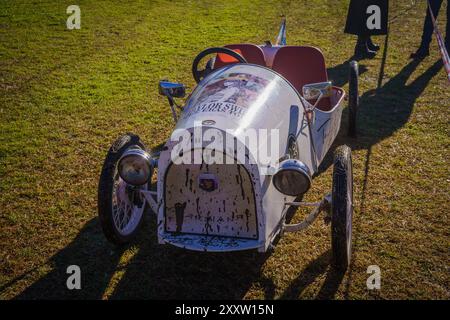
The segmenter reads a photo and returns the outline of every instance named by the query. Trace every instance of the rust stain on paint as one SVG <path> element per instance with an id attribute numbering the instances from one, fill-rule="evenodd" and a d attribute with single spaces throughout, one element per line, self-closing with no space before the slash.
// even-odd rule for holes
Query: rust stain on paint
<path id="1" fill-rule="evenodd" d="M 201 217 L 199 206 L 199 200 L 200 200 L 198 196 L 196 199 L 196 205 L 197 219 L 200 219 Z"/>
<path id="2" fill-rule="evenodd" d="M 187 169 L 186 170 L 185 183 L 185 187 L 187 187 L 189 178 L 189 174 L 190 170 L 189 168 Z"/>
<path id="3" fill-rule="evenodd" d="M 239 178 L 239 186 L 240 184 L 242 198 L 245 199 L 245 194 L 243 182 L 241 171 L 241 166 L 237 166 Z"/>
<path id="4" fill-rule="evenodd" d="M 248 209 L 245 210 L 246 224 L 247 231 L 248 233 L 250 229 L 249 228 L 249 221 L 250 213 Z"/>
<path id="5" fill-rule="evenodd" d="M 181 232 L 182 227 L 184 218 L 184 214 L 186 206 L 186 202 L 182 203 L 176 203 L 175 206 L 176 225 L 176 232 Z"/>
<path id="6" fill-rule="evenodd" d="M 208 211 L 206 218 L 205 227 L 205 231 L 207 235 L 211 232 L 213 231 L 213 229 L 211 225 L 211 220 L 210 211 Z"/>

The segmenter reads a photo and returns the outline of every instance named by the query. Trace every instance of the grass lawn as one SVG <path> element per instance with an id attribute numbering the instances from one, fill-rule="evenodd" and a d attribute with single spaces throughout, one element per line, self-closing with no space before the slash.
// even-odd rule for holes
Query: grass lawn
<path id="1" fill-rule="evenodd" d="M 336 274 L 330 267 L 330 230 L 320 219 L 302 234 L 285 234 L 272 253 L 264 255 L 248 252 L 220 254 L 195 253 L 156 244 L 155 220 L 148 216 L 137 242 L 125 248 L 115 248 L 104 239 L 97 217 L 96 194 L 99 174 L 107 149 L 119 134 L 130 131 L 138 134 L 150 148 L 166 141 L 174 126 L 166 100 L 157 94 L 157 80 L 167 78 L 185 83 L 192 89 L 191 63 L 196 54 L 206 47 L 242 42 L 261 43 L 276 36 L 281 14 L 287 14 L 287 44 L 314 45 L 323 50 L 334 83 L 347 89 L 347 63 L 352 54 L 355 38 L 342 33 L 349 1 L 326 0 L 132 1 L 76 1 L 81 9 L 81 30 L 66 30 L 66 8 L 71 2 L 31 1 L 1 1 L 0 6 L 0 299 L 82 298 L 101 299 L 137 298 L 348 299 L 450 299 L 449 254 L 449 119 L 450 91 L 435 40 L 429 57 L 420 63 L 412 62 L 407 58 L 420 41 L 425 5 L 424 0 L 408 11 L 410 0 L 391 1 L 391 17 L 400 16 L 391 24 L 388 42 L 379 36 L 375 41 L 384 44 L 376 59 L 360 61 L 361 110 L 359 116 L 359 135 L 357 139 L 347 139 L 345 118 L 336 145 L 346 143 L 353 148 L 355 201 L 354 226 L 354 260 L 346 275 Z M 332 169 L 327 160 L 306 197 L 306 201 L 317 201 L 330 190 Z M 66 290 L 66 267 L 73 264 L 80 265 L 82 272 L 82 290 Z M 378 265 L 382 271 L 381 290 L 369 291 L 366 287 L 368 265 Z M 441 8 L 440 26 L 445 30 L 445 8 Z M 306 212 L 299 210 L 293 221 L 300 221 Z"/>

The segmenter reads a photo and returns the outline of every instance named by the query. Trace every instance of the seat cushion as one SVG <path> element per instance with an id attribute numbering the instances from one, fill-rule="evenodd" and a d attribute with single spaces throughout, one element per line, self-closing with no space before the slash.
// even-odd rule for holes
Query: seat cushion
<path id="1" fill-rule="evenodd" d="M 272 69 L 286 78 L 296 89 L 302 95 L 302 89 L 304 85 L 312 83 L 324 82 L 328 81 L 327 73 L 324 56 L 320 50 L 314 47 L 300 46 L 285 46 L 279 48 L 275 55 L 273 62 Z M 317 107 L 325 111 L 331 109 L 331 100 L 328 98 L 323 98 Z"/>

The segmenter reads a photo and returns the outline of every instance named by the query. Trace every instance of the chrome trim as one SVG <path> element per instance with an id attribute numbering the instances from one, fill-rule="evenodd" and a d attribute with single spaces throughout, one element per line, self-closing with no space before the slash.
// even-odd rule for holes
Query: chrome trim
<path id="1" fill-rule="evenodd" d="M 177 83 L 164 80 L 160 80 L 162 81 L 159 81 L 159 94 L 165 96 L 169 96 L 177 98 L 181 98 L 185 97 L 186 93 L 186 89 L 185 85 L 181 83 Z"/>
<path id="2" fill-rule="evenodd" d="M 330 97 L 332 96 L 332 84 L 331 80 L 326 82 L 312 83 L 304 85 L 302 88 L 303 96 L 306 100 L 312 100 L 321 98 Z"/>
<path id="3" fill-rule="evenodd" d="M 309 189 L 311 185 L 312 179 L 311 173 L 308 167 L 302 162 L 296 159 L 288 159 L 281 162 L 279 167 L 274 175 L 273 174 L 272 181 L 273 183 L 275 188 L 280 192 L 284 194 L 286 194 L 286 193 L 279 189 L 277 185 L 277 184 L 274 183 L 274 179 L 276 179 L 276 176 L 282 172 L 287 171 L 295 171 L 301 174 L 307 178 L 308 180 L 308 185 L 307 190 L 303 193 L 306 193 Z M 294 195 L 289 194 L 287 195 L 295 196 L 297 195 Z"/>
<path id="4" fill-rule="evenodd" d="M 153 170 L 153 162 L 150 155 L 145 151 L 141 149 L 135 148 L 137 149 L 129 149 L 126 151 L 124 153 L 121 157 L 117 163 L 117 168 L 120 168 L 120 164 L 122 160 L 128 157 L 133 156 L 143 157 L 148 166 L 150 170 L 149 169 L 150 174 L 146 181 L 141 185 L 145 185 L 151 178 Z M 119 175 L 127 184 L 134 185 L 130 183 L 122 176 L 122 175 L 119 169 L 118 170 Z"/>

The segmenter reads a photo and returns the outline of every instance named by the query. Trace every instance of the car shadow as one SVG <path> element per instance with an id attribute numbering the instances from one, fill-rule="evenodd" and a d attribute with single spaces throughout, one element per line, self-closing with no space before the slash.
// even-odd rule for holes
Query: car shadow
<path id="1" fill-rule="evenodd" d="M 124 248 L 115 248 L 108 243 L 101 232 L 101 228 L 96 218 L 86 223 L 79 233 L 71 243 L 57 253 L 44 264 L 52 269 L 46 275 L 40 278 L 15 297 L 15 299 L 101 299 L 117 267 Z M 81 290 L 68 290 L 66 282 L 70 274 L 65 273 L 69 265 L 76 265 L 80 267 L 81 271 Z M 4 287 L 11 286 L 21 280 L 25 276 L 19 276 Z M 31 276 L 34 272 L 37 276 L 39 272 L 39 267 L 25 275 L 26 277 Z"/>
<path id="2" fill-rule="evenodd" d="M 14 298 L 30 300 L 35 299 L 101 299 L 106 297 L 112 299 L 242 299 L 253 284 L 262 288 L 265 299 L 274 299 L 275 287 L 272 281 L 261 274 L 262 266 L 271 253 L 260 254 L 254 251 L 219 253 L 193 252 L 166 245 L 158 245 L 156 233 L 157 228 L 154 216 L 146 215 L 144 224 L 134 243 L 122 248 L 117 248 L 108 243 L 104 238 L 97 218 L 90 220 L 70 244 L 49 259 L 45 266 L 51 266 L 51 271 L 37 280 Z M 68 290 L 66 284 L 69 276 L 66 272 L 68 265 L 78 265 L 81 270 L 81 290 Z M 18 277 L 2 287 L 1 291 L 17 284 L 24 278 L 39 274 L 39 270 L 32 270 Z M 132 248 L 126 252 L 134 256 L 123 261 L 125 248 Z M 111 283 L 114 288 L 112 292 L 107 291 Z"/>
<path id="3" fill-rule="evenodd" d="M 97 218 L 90 220 L 70 244 L 53 256 L 46 264 L 51 267 L 51 271 L 37 280 L 13 299 L 100 299 L 104 298 L 117 299 L 242 299 L 252 286 L 261 290 L 264 299 L 275 299 L 275 286 L 272 280 L 262 275 L 262 267 L 271 255 L 271 251 L 262 254 L 254 251 L 231 252 L 227 253 L 196 252 L 181 249 L 168 245 L 158 245 L 156 232 L 157 228 L 154 216 L 147 214 L 143 226 L 134 243 L 122 248 L 113 247 L 104 238 Z M 67 290 L 66 281 L 69 276 L 66 272 L 68 265 L 78 265 L 81 270 L 81 290 Z M 329 262 L 329 253 L 325 253 L 305 269 L 305 276 L 311 270 L 322 273 Z M 38 270 L 32 270 L 3 286 L 2 291 L 34 273 L 39 274 Z M 303 281 L 298 281 L 291 286 L 291 290 L 304 290 L 298 286 L 310 284 Z M 131 248 L 131 256 L 124 263 L 123 256 L 126 248 Z M 288 223 L 296 210 L 292 207 L 288 213 Z M 111 283 L 113 289 L 110 293 L 108 289 Z"/>
<path id="4" fill-rule="evenodd" d="M 330 249 L 322 254 L 316 259 L 307 265 L 300 274 L 283 293 L 280 297 L 280 299 L 300 299 L 303 291 L 317 279 L 322 274 L 326 273 L 326 277 L 315 299 L 333 299 L 341 283 L 345 273 L 337 270 L 330 266 L 331 253 Z"/>
<path id="5" fill-rule="evenodd" d="M 255 251 L 227 252 L 223 253 L 199 252 L 185 250 L 168 245 L 161 246 L 157 244 L 156 233 L 152 232 L 139 240 L 139 251 L 127 266 L 125 273 L 111 295 L 110 299 L 243 299 L 251 286 L 259 288 L 263 293 L 264 299 L 275 299 L 275 286 L 272 280 L 262 275 L 262 267 L 271 255 L 271 251 L 264 253 L 259 253 Z M 287 222 L 291 220 L 296 208 L 290 208 L 287 213 Z M 156 222 L 149 218 L 150 230 L 156 230 Z M 281 239 L 276 237 L 274 245 Z"/>
<path id="6" fill-rule="evenodd" d="M 260 269 L 270 254 L 261 254 L 251 251 L 220 253 L 188 251 L 168 245 L 158 245 L 156 241 L 156 235 L 152 235 L 151 239 L 142 239 L 137 253 L 128 264 L 125 272 L 112 293 L 109 299 L 242 299 L 254 282 L 259 282 L 259 286 L 264 288 L 266 299 L 273 297 L 275 288 L 271 281 L 262 277 Z M 156 231 L 156 225 L 151 223 L 151 229 Z"/>

